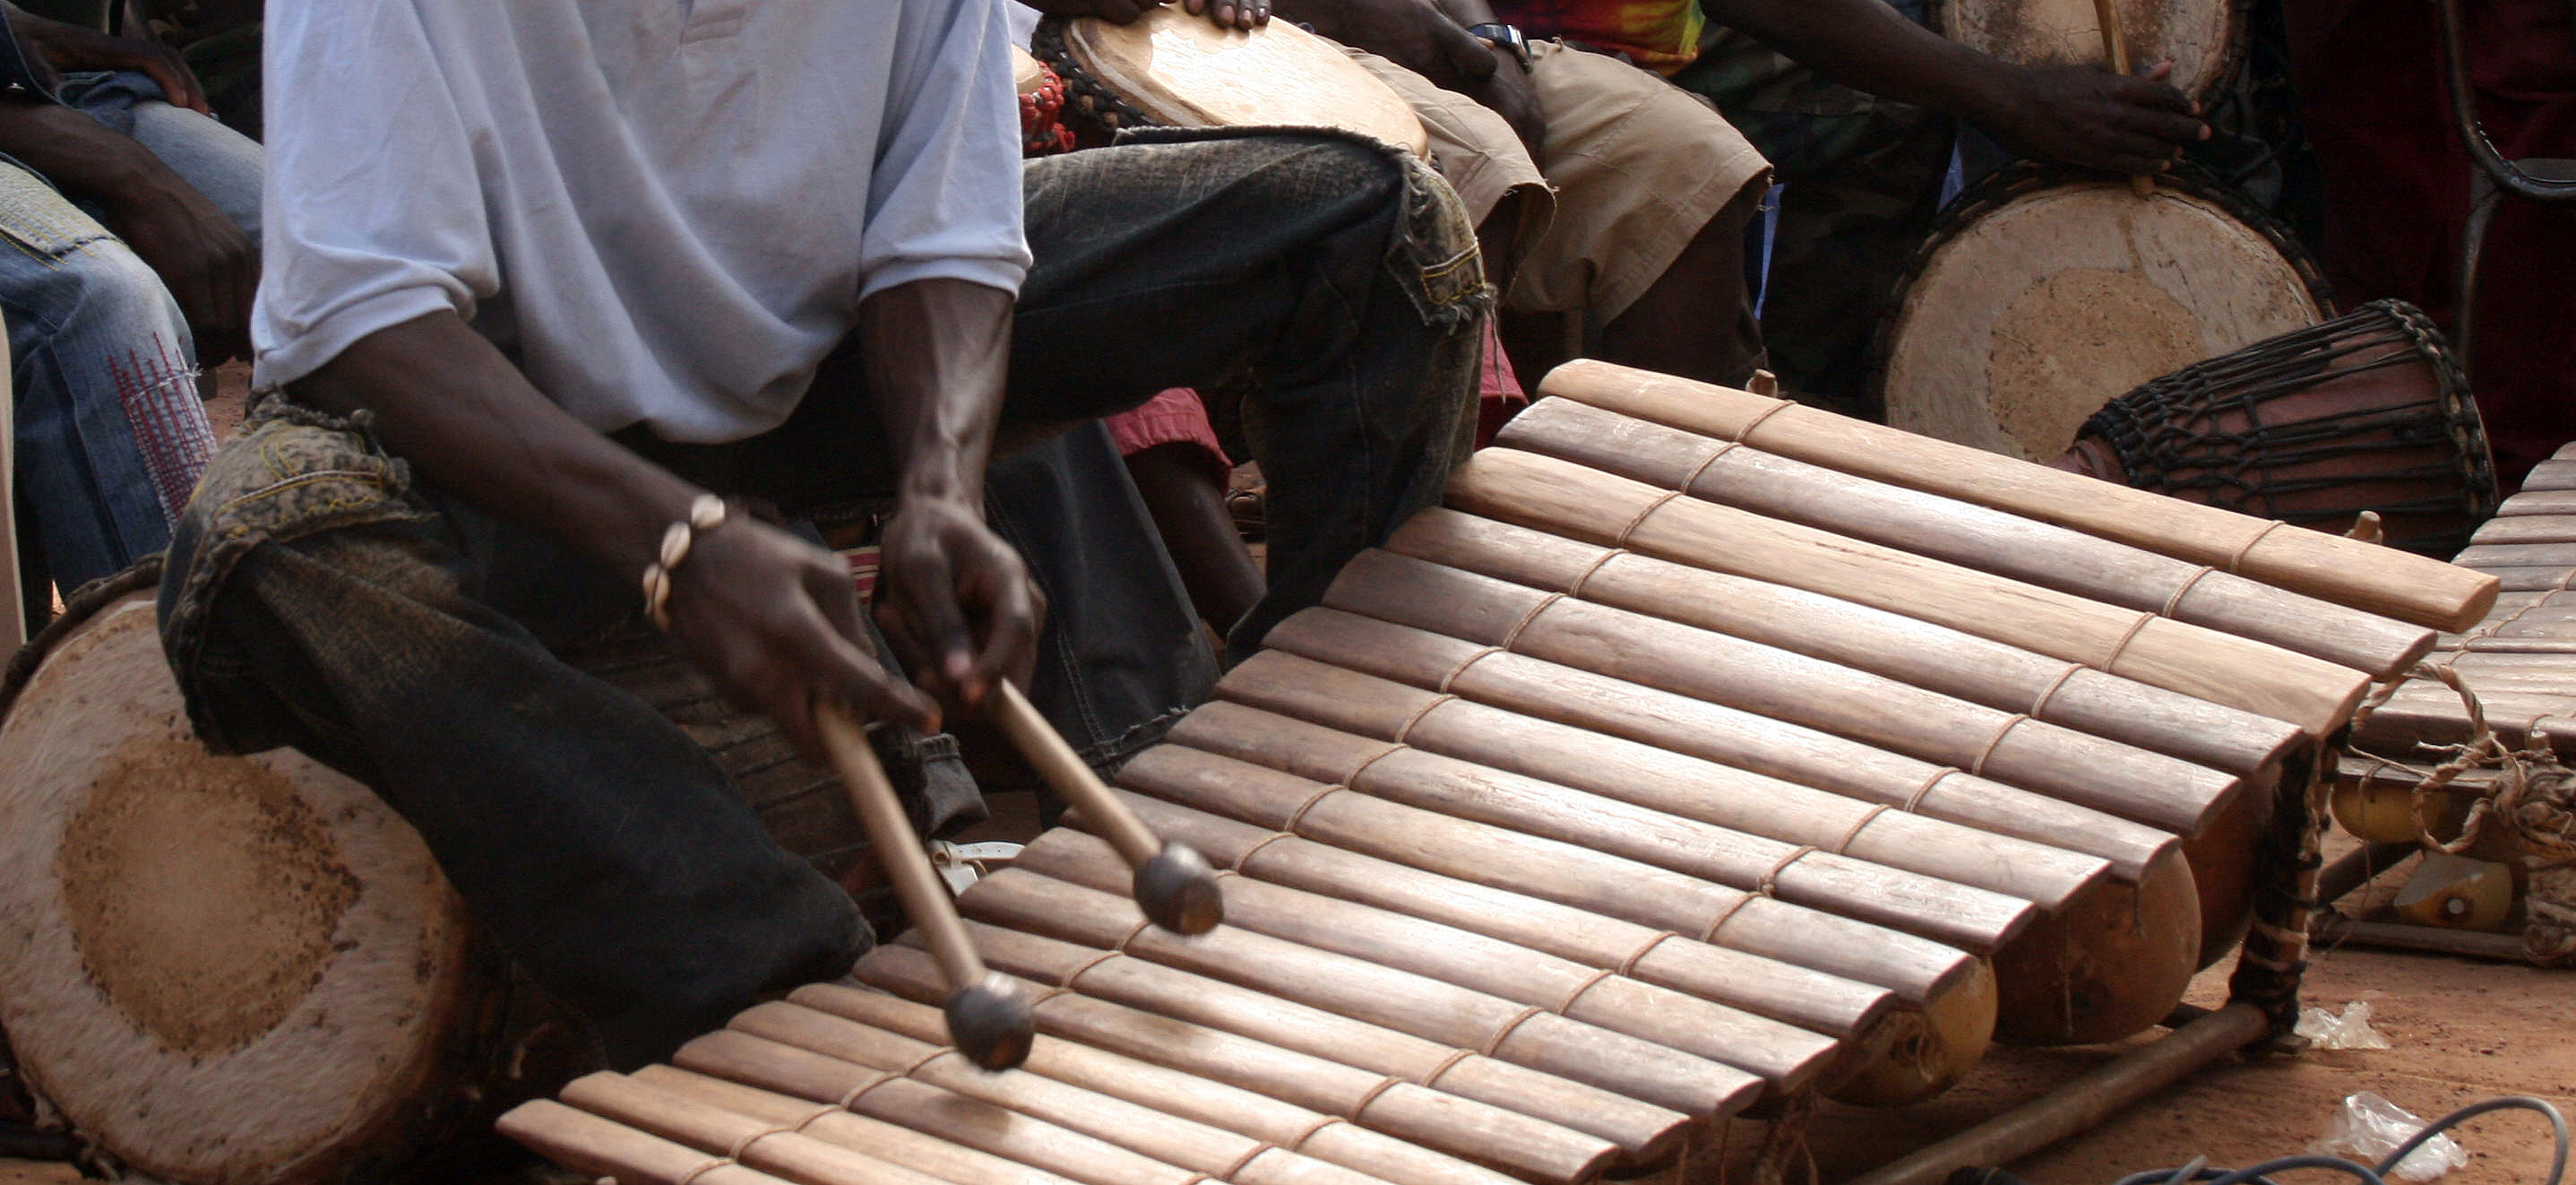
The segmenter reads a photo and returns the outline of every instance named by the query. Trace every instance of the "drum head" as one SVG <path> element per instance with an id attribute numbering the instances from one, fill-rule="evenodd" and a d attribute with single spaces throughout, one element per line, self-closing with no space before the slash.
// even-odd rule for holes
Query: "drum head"
<path id="1" fill-rule="evenodd" d="M 2320 320 L 2325 310 L 2314 268 L 2290 256 L 2287 241 L 2248 222 L 2222 201 L 2167 183 L 2143 201 L 2122 182 L 2095 181 L 2043 184 L 2016 179 L 1965 198 L 1922 254 L 1879 343 L 1879 389 L 1887 419 L 1894 427 L 2032 460 L 2057 459 L 2096 409 L 2149 379 Z"/>
<path id="2" fill-rule="evenodd" d="M 444 1045 L 471 981 L 462 909 L 415 832 L 365 788 L 289 750 L 244 759 L 209 756 L 194 737 L 162 654 L 150 593 L 138 591 L 106 605 L 56 644 L 0 721 L 0 904 L 13 952 L 0 966 L 0 1019 L 28 1080 L 87 1139 L 127 1166 L 189 1184 L 335 1180 L 363 1158 L 381 1155 L 429 1117 Z"/>
<path id="3" fill-rule="evenodd" d="M 1948 38 L 2005 61 L 2028 65 L 2106 65 L 2106 53 L 2093 0 L 1938 0 L 1934 9 L 1934 25 Z M 2127 39 L 2132 68 L 2142 72 L 2164 60 L 2174 63 L 2169 82 L 2188 95 L 2205 100 L 2234 73 L 2242 43 L 2242 18 L 2238 0 L 2114 0 Z"/>
<path id="4" fill-rule="evenodd" d="M 1033 94 L 1043 85 L 1045 78 L 1044 68 L 1038 60 L 1025 51 L 1013 46 L 1010 51 L 1016 92 L 1023 96 Z"/>
<path id="5" fill-rule="evenodd" d="M 1076 67 L 1157 122 L 1175 126 L 1310 126 L 1339 128 L 1423 153 L 1429 145 L 1422 124 L 1402 98 L 1332 44 L 1281 19 L 1255 31 L 1222 30 L 1174 5 L 1166 5 L 1125 26 L 1088 18 L 1066 22 L 1064 44 Z"/>

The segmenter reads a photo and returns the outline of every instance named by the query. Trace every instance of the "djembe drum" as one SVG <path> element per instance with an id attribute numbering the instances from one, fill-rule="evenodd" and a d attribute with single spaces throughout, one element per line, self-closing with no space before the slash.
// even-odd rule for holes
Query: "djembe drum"
<path id="1" fill-rule="evenodd" d="M 1429 143 L 1418 119 L 1401 97 L 1332 44 L 1282 20 L 1250 31 L 1223 29 L 1174 5 L 1165 5 L 1124 26 L 1093 18 L 1042 20 L 1032 38 L 1032 53 L 1062 78 L 1066 92 L 1064 116 L 1084 145 L 1104 143 L 1120 129 L 1151 126 L 1205 127 L 1304 126 L 1339 128 L 1422 153 Z"/>
<path id="2" fill-rule="evenodd" d="M 2104 39 L 2093 0 L 1937 0 L 1931 10 L 1933 27 L 1951 39 L 2011 63 L 2034 66 L 2071 65 L 2100 67 L 2106 64 Z M 2113 0 L 2136 68 L 2169 61 L 2174 65 L 2168 81 L 2185 94 L 2205 102 L 2234 74 L 2243 54 L 2245 16 L 2241 0 Z"/>
<path id="3" fill-rule="evenodd" d="M 2288 869 L 2306 853 L 2316 757 L 2370 689 L 2491 603 L 2496 582 L 2425 559 L 2091 480 L 1736 391 L 1576 362 L 1421 514 L 1345 569 L 1320 606 L 1293 617 L 1119 780 L 1135 813 L 1225 869 L 1226 926 L 1187 940 L 1156 930 L 1118 892 L 1127 870 L 1079 816 L 958 898 L 989 965 L 1029 982 L 1040 1034 L 1023 1071 L 977 1075 L 942 1041 L 935 964 L 908 940 L 867 954 L 848 978 L 757 1007 L 636 1075 L 599 1075 L 505 1118 L 505 1130 L 573 1166 L 634 1184 L 1065 1181 L 1094 1185 L 1499 1185 L 1504 1179 L 1573 1184 L 1668 1163 L 1683 1139 L 1758 1104 L 1923 1099 L 1963 1073 L 1992 1036 L 2034 1042 L 2115 1040 L 2166 1017 L 2218 930 L 2263 913 L 2221 1031 L 2240 1048 L 2293 1003 L 2305 894 Z"/>
<path id="4" fill-rule="evenodd" d="M 2441 558 L 2454 554 L 2497 507 L 2497 487 L 2491 456 L 2460 365 L 2427 317 L 2403 302 L 2383 301 L 2148 382 L 2095 412 L 2057 466 L 2177 497 L 2343 534 L 2365 510 L 2380 514 L 2389 545 Z"/>
<path id="5" fill-rule="evenodd" d="M 0 966 L 0 1022 L 24 1082 L 105 1160 L 177 1185 L 298 1185 L 395 1174 L 514 1101 L 554 1085 L 585 1056 L 541 1002 L 471 937 L 462 907 L 414 830 L 369 790 L 289 749 L 240 758 L 210 756 L 193 735 L 161 649 L 152 597 L 157 560 L 89 591 L 14 660 L 0 697 L 0 912 L 17 944 Z M 635 632 L 587 646 L 569 659 L 649 702 L 707 747 L 775 837 L 851 890 L 875 925 L 897 921 L 892 899 L 836 781 L 798 760 L 772 724 L 731 707 L 658 636 Z"/>
<path id="6" fill-rule="evenodd" d="M 1994 176 L 1954 202 L 1912 264 L 1874 347 L 1875 387 L 1889 425 L 2030 460 L 2050 461 L 2064 452 L 2088 418 L 2113 396 L 2166 373 L 2320 321 L 2329 305 L 2320 274 L 2276 223 L 2223 190 L 2177 178 L 2161 178 L 2152 197 L 2140 199 L 2124 182 L 2025 165 Z"/>

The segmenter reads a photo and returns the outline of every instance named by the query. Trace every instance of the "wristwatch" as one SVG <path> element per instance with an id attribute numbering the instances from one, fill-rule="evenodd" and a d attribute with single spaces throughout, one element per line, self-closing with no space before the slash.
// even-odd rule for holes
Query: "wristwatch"
<path id="1" fill-rule="evenodd" d="M 1474 25 L 1466 29 L 1470 34 L 1495 46 L 1508 50 L 1525 71 L 1531 67 L 1531 56 L 1527 40 L 1521 30 L 1508 23 L 1493 22 Z"/>

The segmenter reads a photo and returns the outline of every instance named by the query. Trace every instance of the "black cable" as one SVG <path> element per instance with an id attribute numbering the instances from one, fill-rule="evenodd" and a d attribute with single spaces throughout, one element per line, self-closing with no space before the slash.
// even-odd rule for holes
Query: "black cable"
<path id="1" fill-rule="evenodd" d="M 2387 1185 L 2386 1177 L 2408 1155 L 2428 1141 L 2467 1120 L 2494 1111 L 2512 1109 L 2535 1111 L 2550 1123 L 2554 1139 L 2554 1154 L 2548 1174 L 2538 1185 L 2561 1185 L 2570 1152 L 2570 1132 L 2565 1118 L 2551 1103 L 2529 1096 L 2502 1096 L 2463 1107 L 2432 1121 L 2374 1166 L 2339 1157 L 2311 1154 L 2282 1157 L 2236 1171 L 2208 1166 L 2204 1156 L 2178 1168 L 2164 1168 L 2132 1173 L 2117 1179 L 2112 1185 L 2275 1185 L 2269 1175 L 2299 1169 L 2325 1169 L 2350 1175 L 2366 1185 Z M 1949 1178 L 1949 1185 L 1992 1185 L 2019 1182 L 1999 1169 L 1963 1169 Z"/>

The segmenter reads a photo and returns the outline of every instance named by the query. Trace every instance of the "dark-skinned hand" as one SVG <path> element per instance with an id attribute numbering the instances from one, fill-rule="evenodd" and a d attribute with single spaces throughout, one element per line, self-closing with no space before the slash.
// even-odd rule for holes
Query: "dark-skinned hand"
<path id="1" fill-rule="evenodd" d="M 2140 76 L 2124 76 L 2085 66 L 2014 69 L 2008 86 L 1999 89 L 2003 100 L 1982 120 L 2013 150 L 2025 156 L 2129 174 L 2159 173 L 2171 167 L 2185 144 L 2206 139 L 2210 133 L 2193 101 L 2163 81 L 2171 72 L 2170 61 Z"/>
<path id="2" fill-rule="evenodd" d="M 832 697 L 852 705 L 862 718 L 896 720 L 928 733 L 939 729 L 940 710 L 927 695 L 900 680 L 870 649 L 860 619 L 861 607 L 847 567 L 839 558 L 795 536 L 736 511 L 719 529 L 697 533 L 686 561 L 676 569 L 667 606 L 671 634 L 686 656 L 737 704 L 768 713 L 802 754 L 819 762 L 825 755 L 812 723 L 817 697 Z"/>
<path id="3" fill-rule="evenodd" d="M 29 63 L 49 89 L 59 84 L 61 72 L 134 70 L 146 74 L 160 87 L 168 103 L 211 116 L 204 88 L 176 50 L 152 39 L 113 36 L 96 30 L 39 17 L 11 7 L 6 11 L 11 30 L 21 45 L 31 51 Z"/>
<path id="4" fill-rule="evenodd" d="M 259 256 L 251 238 L 203 194 L 164 168 L 93 196 L 105 206 L 107 223 L 160 278 L 179 306 L 192 332 L 200 362 L 209 365 L 249 354 L 249 323 L 259 277 Z"/>
<path id="5" fill-rule="evenodd" d="M 1030 6 L 1045 14 L 1066 17 L 1091 17 L 1122 25 L 1131 23 L 1161 4 L 1145 0 L 1030 0 Z M 1183 9 L 1192 15 L 1205 17 L 1218 27 L 1248 30 L 1266 24 L 1271 16 L 1270 0 L 1184 0 Z"/>
<path id="6" fill-rule="evenodd" d="M 877 622 L 913 677 L 913 682 L 951 712 L 977 709 L 999 680 L 1010 677 L 1024 683 L 1033 664 L 1044 603 L 1018 553 L 985 524 L 980 505 L 961 498 L 925 497 L 905 500 L 887 523 L 881 540 L 882 566 L 875 611 Z"/>

